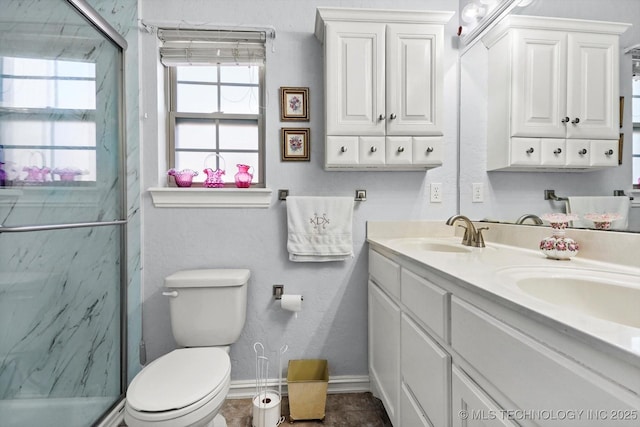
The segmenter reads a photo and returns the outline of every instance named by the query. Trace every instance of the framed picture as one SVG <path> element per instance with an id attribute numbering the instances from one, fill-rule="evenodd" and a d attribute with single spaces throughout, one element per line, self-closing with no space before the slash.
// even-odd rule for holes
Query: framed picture
<path id="1" fill-rule="evenodd" d="M 282 157 L 282 161 L 310 161 L 310 156 L 309 146 L 310 144 L 310 128 L 281 128 L 281 133 L 282 145 L 281 149 Z"/>
<path id="2" fill-rule="evenodd" d="M 618 165 L 622 165 L 623 159 L 623 153 L 624 137 L 624 133 L 620 133 L 619 136 L 618 156 Z"/>
<path id="3" fill-rule="evenodd" d="M 281 97 L 281 121 L 309 121 L 309 110 L 308 106 L 309 96 L 309 89 L 305 87 L 280 87 Z"/>

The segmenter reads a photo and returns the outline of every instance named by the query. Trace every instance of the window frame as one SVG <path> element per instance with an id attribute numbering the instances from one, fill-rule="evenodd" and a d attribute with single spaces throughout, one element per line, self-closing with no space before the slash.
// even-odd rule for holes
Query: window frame
<path id="1" fill-rule="evenodd" d="M 258 82 L 259 110 L 258 114 L 236 114 L 220 112 L 210 113 L 181 113 L 177 111 L 177 66 L 165 66 L 166 89 L 165 87 L 166 99 L 167 129 L 167 164 L 169 168 L 175 168 L 176 150 L 176 143 L 175 139 L 176 121 L 180 119 L 195 119 L 210 120 L 214 122 L 218 134 L 220 121 L 232 120 L 256 120 L 258 131 L 258 150 L 228 149 L 220 149 L 218 135 L 216 135 L 216 147 L 210 150 L 196 149 L 183 151 L 206 152 L 218 154 L 224 158 L 224 153 L 256 153 L 258 157 L 258 171 L 257 182 L 252 182 L 250 188 L 266 188 L 266 152 L 265 135 L 266 131 L 265 120 L 265 110 L 263 106 L 266 92 L 265 75 L 265 65 L 258 65 Z M 218 74 L 220 74 L 220 66 L 234 66 L 229 63 L 218 64 L 212 63 L 209 65 L 218 67 Z M 223 188 L 235 188 L 235 182 L 226 182 Z M 227 174 L 234 176 L 230 165 L 225 165 Z M 219 159 L 216 155 L 216 167 L 220 168 Z M 176 186 L 172 180 L 168 180 L 169 186 Z M 223 83 L 218 80 L 217 85 Z M 247 65 L 235 65 L 241 67 Z M 221 92 L 218 91 L 218 98 Z"/>

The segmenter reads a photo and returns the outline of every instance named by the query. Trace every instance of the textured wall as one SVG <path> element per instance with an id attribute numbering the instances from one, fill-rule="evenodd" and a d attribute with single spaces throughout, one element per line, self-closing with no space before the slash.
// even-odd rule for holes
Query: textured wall
<path id="1" fill-rule="evenodd" d="M 445 47 L 445 166 L 425 172 L 324 172 L 323 49 L 313 33 L 317 6 L 450 10 L 456 10 L 454 2 L 443 0 L 426 2 L 418 0 L 322 1 L 277 0 L 201 1 L 143 0 L 141 4 L 141 19 L 147 23 L 271 26 L 277 31 L 276 39 L 268 45 L 266 84 L 267 88 L 266 112 L 267 186 L 272 189 L 289 188 L 292 195 L 353 195 L 355 189 L 367 189 L 368 201 L 356 204 L 354 216 L 354 258 L 346 262 L 307 264 L 289 262 L 286 250 L 286 206 L 274 195 L 269 209 L 216 209 L 154 208 L 147 193 L 143 193 L 144 225 L 143 333 L 150 361 L 173 349 L 167 299 L 161 296 L 162 278 L 179 269 L 207 267 L 247 267 L 253 272 L 249 285 L 247 322 L 240 340 L 232 349 L 232 379 L 251 379 L 255 376 L 253 343 L 260 340 L 271 353 L 274 367 L 277 362 L 274 352 L 284 344 L 289 344 L 289 358 L 325 358 L 329 360 L 331 375 L 367 375 L 367 256 L 365 240 L 366 220 L 445 219 L 456 211 L 457 55 L 453 40 L 457 24 L 455 16 L 446 28 Z M 163 83 L 157 80 L 157 39 L 153 34 L 141 33 L 141 113 L 149 115 L 143 122 L 143 189 L 159 185 L 166 170 L 161 132 L 165 123 L 158 122 L 156 113 L 162 101 L 157 94 Z M 311 162 L 287 163 L 280 162 L 279 127 L 292 125 L 279 122 L 278 88 L 282 86 L 305 86 L 310 88 L 310 122 L 302 125 L 311 127 Z M 304 307 L 297 319 L 278 308 L 271 296 L 272 284 L 284 283 L 286 292 L 304 294 Z M 444 203 L 429 203 L 428 190 L 430 182 L 443 182 Z"/>

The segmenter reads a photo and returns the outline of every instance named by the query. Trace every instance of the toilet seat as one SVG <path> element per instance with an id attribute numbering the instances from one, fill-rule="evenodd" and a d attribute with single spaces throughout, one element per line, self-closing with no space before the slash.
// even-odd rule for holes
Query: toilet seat
<path id="1" fill-rule="evenodd" d="M 202 347 L 204 348 L 187 348 L 175 350 L 157 359 L 146 367 L 134 378 L 127 390 L 126 409 L 127 413 L 142 425 L 162 425 L 164 421 L 177 426 L 176 418 L 201 418 L 211 415 L 212 419 L 224 401 L 228 391 L 230 379 L 230 362 L 228 354 L 220 348 Z M 190 421 L 184 425 L 191 425 Z"/>

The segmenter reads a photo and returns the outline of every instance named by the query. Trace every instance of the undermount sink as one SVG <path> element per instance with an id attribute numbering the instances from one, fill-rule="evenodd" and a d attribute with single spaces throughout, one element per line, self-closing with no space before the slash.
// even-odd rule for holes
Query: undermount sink
<path id="1" fill-rule="evenodd" d="M 390 245 L 399 247 L 403 249 L 410 249 L 426 251 L 455 253 L 466 253 L 471 252 L 470 248 L 462 245 L 461 243 L 445 242 L 434 239 L 422 238 L 403 238 L 401 239 L 395 239 L 389 242 Z"/>
<path id="2" fill-rule="evenodd" d="M 601 319 L 633 327 L 640 328 L 640 277 L 636 275 L 610 272 L 598 270 L 569 268 L 535 269 L 527 267 L 503 269 L 500 273 L 512 279 L 517 289 L 533 297 L 564 308 Z"/>

